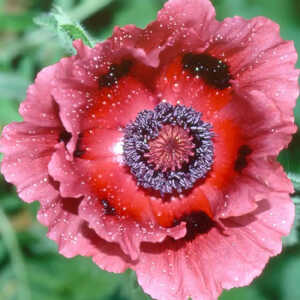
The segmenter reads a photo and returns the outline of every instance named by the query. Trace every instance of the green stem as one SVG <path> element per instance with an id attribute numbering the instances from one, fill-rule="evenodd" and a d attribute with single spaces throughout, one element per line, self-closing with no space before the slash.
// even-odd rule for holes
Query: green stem
<path id="1" fill-rule="evenodd" d="M 19 282 L 18 299 L 23 300 L 31 300 L 31 294 L 30 289 L 28 285 L 27 275 L 26 273 L 25 266 L 22 254 L 16 236 L 15 232 L 9 220 L 1 207 L 0 208 L 0 232 L 2 236 L 4 243 L 8 249 L 15 274 L 18 281 Z"/>
<path id="2" fill-rule="evenodd" d="M 21 38 L 16 41 L 13 41 L 2 46 L 0 50 L 0 63 L 6 61 L 10 61 L 20 53 L 24 52 L 24 49 L 28 49 L 43 44 L 51 38 L 51 34 L 46 32 L 42 29 L 39 28 L 33 31 L 25 33 L 24 37 Z M 71 18 L 79 22 L 80 22 L 87 18 L 95 12 L 102 9 L 113 0 L 85 0 L 80 4 L 72 9 L 68 14 Z"/>
<path id="3" fill-rule="evenodd" d="M 83 1 L 71 11 L 70 12 L 69 14 L 71 18 L 80 22 L 85 19 L 92 15 L 94 12 L 99 11 L 113 1 L 111 0 L 96 0 L 98 1 L 92 0 L 85 0 L 87 1 Z"/>

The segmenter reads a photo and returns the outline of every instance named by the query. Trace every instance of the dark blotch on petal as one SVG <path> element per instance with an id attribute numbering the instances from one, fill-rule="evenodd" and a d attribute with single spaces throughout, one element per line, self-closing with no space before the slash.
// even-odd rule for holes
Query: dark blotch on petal
<path id="1" fill-rule="evenodd" d="M 81 157 L 85 152 L 85 150 L 76 149 L 74 152 L 74 156 L 77 157 Z"/>
<path id="2" fill-rule="evenodd" d="M 115 64 L 111 65 L 109 70 L 108 73 L 107 73 L 103 75 L 99 78 L 99 87 L 110 87 L 117 83 L 119 79 L 128 74 L 132 66 L 132 62 L 128 60 L 125 60 L 120 64 L 119 65 Z"/>
<path id="3" fill-rule="evenodd" d="M 116 211 L 114 207 L 110 205 L 110 204 L 107 199 L 103 199 L 102 198 L 101 203 L 103 206 L 105 213 L 105 215 L 115 215 L 116 213 Z"/>
<path id="4" fill-rule="evenodd" d="M 248 146 L 246 145 L 242 145 L 239 149 L 237 158 L 235 162 L 235 166 L 234 167 L 235 171 L 240 172 L 247 166 L 247 157 L 252 153 L 252 149 Z"/>
<path id="5" fill-rule="evenodd" d="M 85 150 L 83 149 L 81 149 L 81 140 L 83 136 L 81 135 L 83 134 L 79 134 L 77 142 L 75 151 L 74 152 L 74 157 L 81 157 L 85 152 Z"/>
<path id="6" fill-rule="evenodd" d="M 68 144 L 68 143 L 71 139 L 72 138 L 72 134 L 66 131 L 62 131 L 60 134 L 59 138 L 59 142 L 64 142 L 65 145 Z"/>
<path id="7" fill-rule="evenodd" d="M 230 87 L 230 81 L 231 77 L 228 66 L 223 62 L 217 58 L 214 57 L 207 54 L 194 54 L 190 53 L 183 56 L 182 60 L 183 68 L 189 71 L 193 75 L 202 77 L 205 82 L 210 85 L 216 88 L 221 90 Z"/>
<path id="8" fill-rule="evenodd" d="M 218 227 L 216 223 L 205 213 L 201 211 L 197 211 L 199 212 L 193 212 L 187 216 L 183 216 L 180 220 L 175 220 L 174 225 L 178 224 L 182 221 L 186 222 L 187 233 L 185 237 L 183 238 L 187 241 L 191 241 L 199 234 L 205 234 L 209 232 L 213 227 Z"/>

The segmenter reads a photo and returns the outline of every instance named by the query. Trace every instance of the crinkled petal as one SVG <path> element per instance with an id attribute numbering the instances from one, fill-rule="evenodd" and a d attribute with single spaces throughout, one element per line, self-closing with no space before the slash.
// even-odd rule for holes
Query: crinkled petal
<path id="1" fill-rule="evenodd" d="M 278 25 L 262 17 L 247 20 L 237 17 L 217 22 L 212 4 L 207 0 L 169 0 L 158 14 L 157 20 L 143 30 L 131 25 L 115 29 L 112 37 L 90 49 L 80 41 L 73 42 L 78 54 L 43 70 L 28 91 L 27 98 L 19 109 L 26 122 L 18 124 L 13 123 L 5 128 L 0 142 L 4 157 L 1 169 L 8 181 L 15 184 L 22 199 L 28 202 L 39 200 L 42 205 L 37 218 L 49 228 L 48 236 L 58 244 L 59 252 L 67 257 L 79 255 L 91 256 L 97 265 L 108 271 L 121 272 L 130 266 L 137 271 L 138 280 L 146 292 L 158 299 L 216 299 L 222 290 L 249 284 L 260 273 L 270 257 L 281 252 L 281 237 L 288 234 L 294 218 L 294 206 L 288 195 L 294 191 L 292 185 L 275 159 L 279 152 L 288 145 L 295 130 L 293 112 L 298 92 L 298 71 L 294 69 L 297 56 L 293 43 L 281 40 Z M 210 123 L 214 132 L 214 164 L 204 181 L 199 182 L 190 190 L 179 195 L 173 195 L 166 201 L 157 193 L 141 188 L 124 163 L 122 152 L 124 129 L 140 111 L 153 108 L 163 99 L 174 105 L 179 103 L 203 113 L 203 120 Z M 215 57 L 216 67 L 228 68 L 230 74 L 225 74 L 227 85 L 215 86 L 182 63 L 184 55 L 203 54 Z"/>
<path id="2" fill-rule="evenodd" d="M 294 124 L 293 111 L 298 93 L 298 87 L 297 83 L 298 71 L 294 69 L 297 55 L 292 43 L 283 41 L 279 35 L 277 25 L 264 18 L 256 18 L 249 21 L 237 17 L 223 21 L 211 37 L 210 44 L 205 53 L 217 58 L 227 64 L 232 77 L 231 86 L 220 90 L 208 84 L 199 76 L 195 76 L 183 68 L 183 55 L 179 54 L 171 59 L 162 61 L 161 71 L 156 81 L 156 89 L 161 98 L 174 105 L 178 103 L 190 106 L 203 113 L 203 118 L 212 124 L 212 129 L 215 134 L 214 146 L 215 150 L 215 160 L 211 174 L 202 185 L 194 189 L 194 193 L 198 193 L 198 198 L 203 200 L 203 195 L 209 201 L 214 214 L 219 215 L 221 212 L 228 217 L 230 212 L 234 215 L 240 215 L 253 211 L 257 206 L 256 201 L 267 198 L 272 189 L 266 188 L 264 180 L 272 177 L 273 173 L 277 174 L 275 165 L 261 164 L 264 176 L 255 179 L 244 176 L 251 161 L 263 161 L 268 157 L 274 157 L 290 143 L 292 134 L 297 130 Z M 248 146 L 251 152 L 245 163 L 246 168 L 237 172 L 235 168 L 239 150 L 242 145 Z M 237 130 L 229 130 L 223 135 L 226 125 L 218 125 L 222 119 L 232 123 Z M 285 176 L 277 176 L 276 185 L 289 186 Z M 281 92 L 276 92 L 280 99 L 274 99 L 274 87 L 278 86 L 277 80 L 281 82 L 279 88 Z M 212 175 L 216 177 L 219 184 L 210 184 Z M 193 53 L 204 53 L 201 49 L 193 48 Z M 278 95 L 282 92 L 287 94 L 282 98 Z M 261 42 L 267 38 L 267 43 Z M 242 203 L 236 199 L 243 199 Z M 281 81 L 281 74 L 284 74 Z"/>
<path id="3" fill-rule="evenodd" d="M 78 200 L 70 198 L 69 199 L 61 198 L 56 190 L 53 188 L 48 190 L 48 193 L 44 195 L 38 215 L 38 219 L 41 223 L 49 228 L 47 236 L 58 244 L 59 253 L 69 258 L 79 255 L 86 256 L 91 256 L 96 264 L 107 271 L 119 273 L 125 271 L 128 266 L 129 258 L 124 255 L 118 245 L 113 243 L 109 243 L 101 239 L 94 231 L 90 229 L 85 221 L 77 215 L 78 205 Z"/>
<path id="4" fill-rule="evenodd" d="M 173 300 L 190 298 L 197 300 L 211 300 L 216 299 L 223 289 L 248 285 L 255 277 L 259 275 L 270 257 L 278 254 L 281 250 L 281 237 L 288 234 L 294 217 L 294 206 L 288 195 L 284 193 L 274 193 L 270 199 L 259 202 L 259 206 L 253 213 L 239 217 L 227 219 L 224 223 L 225 229 L 224 233 L 214 227 L 206 234 L 199 235 L 192 241 L 179 241 L 175 242 L 171 240 L 160 244 L 152 244 L 148 243 L 143 245 L 141 258 L 138 264 L 132 267 L 137 271 L 138 280 L 145 292 L 157 299 Z"/>
<path id="5" fill-rule="evenodd" d="M 54 145 L 58 142 L 59 132 L 56 128 L 37 127 L 24 122 L 22 123 L 13 123 L 6 126 L 3 131 L 0 143 L 1 143 L 1 150 L 4 154 L 4 156 L 1 167 L 1 171 L 4 175 L 7 181 L 16 185 L 19 195 L 25 202 L 30 202 L 41 199 L 44 190 L 48 184 L 49 178 L 47 166 L 54 149 Z"/>
<path id="6" fill-rule="evenodd" d="M 248 209 L 250 211 L 255 209 L 259 205 L 257 202 L 262 200 L 271 198 L 274 192 L 293 193 L 294 190 L 291 182 L 286 175 L 281 165 L 273 159 L 268 159 L 262 158 L 260 159 L 253 159 L 249 161 L 249 165 L 241 175 L 236 179 L 225 193 L 225 202 L 223 202 L 224 207 L 219 207 L 217 210 L 216 216 L 223 218 L 242 215 L 245 210 L 247 203 L 252 204 Z M 236 199 L 243 199 L 243 201 L 236 201 Z"/>
<path id="7" fill-rule="evenodd" d="M 124 253 L 130 256 L 132 260 L 138 259 L 140 254 L 140 244 L 143 242 L 149 242 L 153 243 L 157 242 L 161 242 L 168 236 L 173 237 L 175 240 L 184 237 L 186 233 L 185 223 L 183 222 L 178 226 L 170 228 L 165 228 L 160 226 L 154 222 L 149 222 L 145 224 L 140 224 L 131 218 L 119 218 L 119 216 L 107 214 L 107 208 L 105 209 L 98 198 L 86 197 L 81 203 L 79 210 L 80 217 L 87 221 L 90 227 L 93 228 L 98 235 L 108 241 L 112 242 L 114 241 L 119 243 Z"/>
<path id="8" fill-rule="evenodd" d="M 215 16 L 215 10 L 211 2 L 207 0 L 187 0 L 183 2 L 180 0 L 172 0 L 167 2 L 163 8 L 158 13 L 157 22 L 161 23 L 167 26 L 170 31 L 178 30 L 182 30 L 183 27 L 190 29 L 193 28 L 200 35 L 208 36 L 208 32 L 211 28 L 216 23 Z"/>
<path id="9" fill-rule="evenodd" d="M 167 46 L 168 52 L 164 56 L 172 55 L 173 50 L 176 51 L 176 47 L 180 47 L 185 50 L 189 48 L 196 47 L 199 49 L 205 49 L 207 45 L 210 36 L 218 25 L 218 23 L 215 18 L 215 10 L 210 1 L 206 0 L 199 1 L 197 0 L 187 0 L 183 2 L 179 0 L 171 0 L 166 3 L 162 10 L 159 11 L 156 21 L 149 25 L 144 32 L 149 33 L 153 36 L 154 41 L 160 40 L 160 44 Z"/>
<path id="10" fill-rule="evenodd" d="M 185 223 L 183 221 L 180 225 L 170 228 L 165 228 L 160 226 L 151 219 L 151 210 L 148 203 L 148 197 L 138 190 L 135 182 L 127 172 L 124 173 L 121 166 L 111 158 L 105 158 L 105 152 L 100 165 L 95 167 L 93 161 L 87 161 L 81 159 L 74 162 L 66 159 L 67 154 L 62 143 L 53 155 L 49 167 L 49 172 L 53 178 L 60 183 L 60 193 L 65 197 L 77 197 L 80 201 L 78 215 L 89 224 L 90 228 L 94 229 L 99 236 L 109 242 L 114 242 L 119 243 L 124 253 L 130 256 L 134 261 L 138 258 L 140 251 L 140 244 L 147 241 L 156 242 L 161 242 L 168 236 L 178 239 L 183 237 L 186 233 Z M 135 219 L 132 214 L 127 215 L 127 210 L 133 211 L 142 216 L 150 213 L 150 218 Z M 110 138 L 112 136 L 106 135 L 104 139 Z"/>
<path id="11" fill-rule="evenodd" d="M 78 204 L 78 199 L 67 199 L 61 198 L 57 190 L 51 184 L 47 184 L 43 192 L 40 194 L 41 198 L 41 205 L 37 217 L 40 222 L 49 228 L 47 236 L 58 244 L 59 253 L 69 258 L 79 255 L 86 256 L 91 256 L 96 264 L 107 271 L 119 273 L 126 270 L 130 261 L 128 257 L 125 256 L 117 244 L 109 243 L 99 238 L 93 230 L 89 229 L 86 222 L 77 216 Z"/>
<path id="12" fill-rule="evenodd" d="M 86 222 L 82 218 L 78 216 L 78 199 L 69 198 L 65 199 L 60 196 L 57 189 L 57 185 L 48 174 L 48 165 L 56 143 L 58 142 L 59 130 L 33 126 L 27 123 L 13 123 L 5 127 L 2 134 L 1 141 L 1 150 L 4 154 L 1 168 L 1 172 L 5 175 L 6 180 L 16 185 L 20 197 L 26 202 L 39 201 L 41 205 L 38 216 L 39 221 L 44 225 L 49 227 L 48 237 L 58 243 L 60 253 L 67 257 L 72 257 L 77 255 L 92 256 L 96 263 L 109 271 L 118 272 L 124 271 L 127 267 L 127 262 L 130 259 L 124 255 L 119 247 L 100 239 L 93 230 L 89 229 Z"/>
<path id="13" fill-rule="evenodd" d="M 128 55 L 127 50 L 113 51 L 114 49 L 109 41 L 102 44 L 98 44 L 95 48 L 91 49 L 83 45 L 81 41 L 76 41 L 75 45 L 78 52 L 76 56 L 69 58 L 62 59 L 58 65 L 56 76 L 56 84 L 57 88 L 52 93 L 59 106 L 59 113 L 63 124 L 67 131 L 72 134 L 72 139 L 67 146 L 71 154 L 75 149 L 79 134 L 83 131 L 96 127 L 117 129 L 125 127 L 130 121 L 134 120 L 138 112 L 144 109 L 151 109 L 155 106 L 156 101 L 152 94 L 139 80 L 136 76 L 134 71 L 136 62 L 132 61 L 132 67 L 128 67 L 127 73 L 120 77 L 117 82 L 110 82 L 108 86 L 98 83 L 102 80 L 106 81 L 110 73 L 110 68 L 113 64 L 119 66 L 127 60 L 132 60 Z"/>
<path id="14" fill-rule="evenodd" d="M 299 71 L 295 69 L 295 64 L 297 60 L 297 54 L 293 42 L 287 42 L 282 39 L 279 34 L 279 25 L 266 18 L 262 17 L 254 18 L 250 20 L 246 20 L 240 17 L 236 17 L 226 19 L 222 22 L 211 40 L 211 44 L 208 50 L 211 54 L 224 57 L 229 65 L 234 79 L 234 86 L 242 91 L 246 99 L 248 93 L 254 90 L 258 90 L 264 93 L 268 99 L 274 103 L 282 114 L 283 121 L 293 122 L 293 109 L 295 105 L 298 94 L 298 79 Z"/>
<path id="15" fill-rule="evenodd" d="M 109 243 L 99 238 L 93 230 L 89 229 L 86 222 L 77 215 L 78 205 L 78 199 L 64 199 L 58 194 L 57 185 L 48 174 L 48 164 L 58 141 L 61 132 L 61 128 L 51 127 L 38 127 L 29 123 L 24 122 L 22 123 L 13 123 L 6 126 L 3 131 L 0 142 L 1 152 L 5 153 L 1 166 L 1 171 L 4 175 L 7 181 L 15 184 L 20 197 L 26 202 L 39 201 L 41 205 L 38 215 L 38 220 L 44 225 L 49 227 L 48 237 L 56 242 L 58 245 L 60 253 L 67 257 L 72 257 L 77 255 L 92 256 L 95 263 L 104 269 L 113 272 L 123 272 L 128 266 L 129 258 L 125 256 L 117 244 Z M 61 124 L 53 122 L 49 125 Z M 40 123 L 37 117 L 36 122 Z"/>
<path id="16" fill-rule="evenodd" d="M 206 0 L 199 1 L 197 0 L 185 0 L 183 5 L 182 1 L 173 0 L 167 2 L 163 8 L 159 12 L 156 20 L 148 25 L 144 30 L 139 29 L 132 25 L 129 25 L 122 28 L 116 27 L 111 40 L 114 44 L 113 48 L 124 47 L 131 48 L 134 55 L 143 63 L 149 66 L 158 67 L 162 58 L 167 58 L 177 51 L 178 48 L 185 49 L 196 47 L 199 49 L 203 49 L 207 46 L 210 36 L 219 25 L 215 18 L 215 10 L 210 1 Z"/>
<path id="17" fill-rule="evenodd" d="M 268 97 L 260 90 L 251 90 L 245 98 L 245 89 L 240 89 L 236 88 L 234 99 L 223 111 L 224 116 L 231 117 L 239 126 L 244 138 L 245 143 L 253 149 L 253 157 L 277 156 L 281 150 L 287 147 L 291 140 L 292 136 L 296 131 L 296 127 L 292 120 L 285 121 L 281 113 L 274 102 L 270 101 Z M 247 112 L 247 116 L 245 119 L 245 112 Z"/>
<path id="18" fill-rule="evenodd" d="M 19 109 L 20 114 L 24 117 L 25 122 L 42 127 L 60 127 L 61 125 L 60 121 L 58 117 L 58 108 L 55 102 L 51 93 L 54 86 L 54 76 L 57 70 L 57 65 L 53 65 L 43 69 L 43 70 L 39 72 L 35 80 L 34 84 L 30 85 L 27 91 L 27 95 L 25 101 L 22 102 Z"/>

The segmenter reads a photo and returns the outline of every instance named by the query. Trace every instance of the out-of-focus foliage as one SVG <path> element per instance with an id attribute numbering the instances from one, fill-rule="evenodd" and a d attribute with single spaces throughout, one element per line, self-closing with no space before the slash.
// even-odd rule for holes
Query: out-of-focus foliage
<path id="1" fill-rule="evenodd" d="M 110 35 L 115 25 L 123 25 L 132 23 L 143 27 L 156 17 L 156 12 L 163 6 L 164 0 L 8 0 L 0 0 L 0 129 L 9 122 L 21 120 L 17 112 L 19 102 L 24 99 L 27 87 L 33 80 L 37 72 L 45 66 L 56 62 L 62 57 L 70 54 L 70 44 L 64 48 L 57 32 L 57 26 L 63 24 L 66 35 L 72 38 L 85 35 L 84 29 L 91 34 L 93 40 L 101 41 Z M 136 300 L 149 299 L 137 285 L 135 276 L 131 270 L 121 275 L 115 275 L 102 271 L 87 258 L 78 257 L 73 259 L 66 259 L 58 254 L 56 245 L 46 238 L 46 229 L 37 223 L 35 216 L 38 208 L 37 204 L 25 205 L 18 198 L 13 187 L 0 179 L 0 300 L 63 300 L 67 299 L 78 300 Z M 289 237 L 285 238 L 285 249 L 282 255 L 273 259 L 264 272 L 251 286 L 224 292 L 220 300 L 295 300 L 300 299 L 299 279 L 300 275 L 300 251 L 299 236 L 300 210 L 300 135 L 296 134 L 290 147 L 281 154 L 280 159 L 293 182 L 296 190 L 294 197 L 297 209 L 295 226 Z M 295 40 L 296 47 L 300 50 L 300 2 L 296 0 L 214 0 L 219 20 L 229 16 L 240 15 L 249 18 L 259 15 L 270 17 L 281 25 L 281 32 L 284 38 Z M 50 16 L 46 14 L 55 6 L 61 7 L 67 15 L 66 19 L 61 19 L 62 13 L 57 10 Z M 300 101 L 295 110 L 296 121 L 300 126 Z M 77 22 L 82 24 L 82 33 L 69 26 Z M 39 26 L 35 23 L 43 24 L 47 26 Z"/>

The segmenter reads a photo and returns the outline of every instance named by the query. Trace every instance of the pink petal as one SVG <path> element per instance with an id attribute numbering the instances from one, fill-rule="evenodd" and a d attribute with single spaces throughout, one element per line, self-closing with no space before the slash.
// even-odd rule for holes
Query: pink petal
<path id="1" fill-rule="evenodd" d="M 213 228 L 206 234 L 199 235 L 192 241 L 170 241 L 160 244 L 143 244 L 140 262 L 133 268 L 137 271 L 138 280 L 145 292 L 157 299 L 163 299 L 174 300 L 191 298 L 197 300 L 211 300 L 216 299 L 223 289 L 248 285 L 255 277 L 259 275 L 270 257 L 278 254 L 281 250 L 281 237 L 288 234 L 294 217 L 294 206 L 286 193 L 273 193 L 269 200 L 260 201 L 256 211 L 248 215 L 224 220 L 225 232 L 221 233 L 218 229 Z"/>
<path id="2" fill-rule="evenodd" d="M 17 186 L 17 190 L 20 196 L 24 201 L 29 202 L 40 200 L 44 190 L 47 189 L 49 178 L 47 168 L 48 163 L 54 150 L 54 146 L 58 141 L 59 133 L 57 129 L 46 128 L 33 126 L 25 122 L 21 123 L 13 123 L 6 126 L 3 131 L 0 143 L 2 152 L 5 154 L 2 162 L 1 171 L 4 175 L 7 181 L 12 183 Z"/>
<path id="3" fill-rule="evenodd" d="M 129 74 L 120 79 L 118 83 L 110 88 L 99 86 L 99 78 L 109 72 L 109 69 L 112 64 L 121 64 L 124 59 L 129 59 L 126 47 L 122 50 L 116 50 L 110 41 L 97 45 L 93 50 L 85 46 L 79 41 L 75 41 L 75 45 L 78 51 L 77 55 L 70 58 L 66 58 L 61 60 L 57 67 L 56 78 L 56 88 L 52 93 L 60 108 L 59 113 L 63 124 L 67 131 L 72 133 L 72 139 L 67 146 L 71 154 L 75 149 L 79 134 L 83 131 L 96 127 L 117 129 L 125 126 L 136 117 L 137 113 L 144 109 L 151 109 L 155 106 L 156 101 L 152 95 L 143 84 L 133 76 Z"/>
<path id="4" fill-rule="evenodd" d="M 291 185 L 284 174 L 279 175 L 275 164 L 268 164 L 265 158 L 277 156 L 282 149 L 286 148 L 296 130 L 294 123 L 293 110 L 298 93 L 298 87 L 297 80 L 299 72 L 294 69 L 297 55 L 292 43 L 283 41 L 279 35 L 278 25 L 264 18 L 256 18 L 249 21 L 238 17 L 231 19 L 227 19 L 218 26 L 210 40 L 210 44 L 205 51 L 227 63 L 233 78 L 231 90 L 219 91 L 210 90 L 200 79 L 189 78 L 182 70 L 181 55 L 174 59 L 163 67 L 156 86 L 163 98 L 175 105 L 179 99 L 181 104 L 190 105 L 203 113 L 204 117 L 214 126 L 214 120 L 230 119 L 239 127 L 243 143 L 252 149 L 251 160 L 261 162 L 260 168 L 257 167 L 250 177 L 237 174 L 227 174 L 233 181 L 228 188 L 216 189 L 206 186 L 202 189 L 210 202 L 213 210 L 218 215 L 240 215 L 253 211 L 256 207 L 256 202 L 268 197 L 273 188 L 267 188 L 264 182 L 272 182 L 280 189 L 291 192 Z M 279 94 L 284 93 L 283 97 L 274 94 L 274 87 L 279 87 Z M 192 50 L 197 53 L 202 51 Z M 217 153 L 217 159 L 221 153 Z M 247 167 L 243 172 L 247 173 Z M 263 175 L 259 175 L 262 171 Z"/>
<path id="5" fill-rule="evenodd" d="M 81 202 L 78 215 L 88 222 L 90 228 L 93 228 L 98 235 L 108 241 L 118 243 L 125 254 L 130 256 L 132 260 L 138 259 L 140 254 L 140 244 L 143 242 L 161 242 L 168 236 L 178 239 L 183 237 L 186 233 L 185 223 L 183 221 L 180 225 L 170 228 L 165 228 L 158 225 L 154 222 L 150 222 L 143 224 L 141 224 L 130 218 L 106 215 L 102 205 L 98 198 L 88 197 Z"/>
<path id="6" fill-rule="evenodd" d="M 44 225 L 50 227 L 47 236 L 58 244 L 59 253 L 69 258 L 79 255 L 86 256 L 92 256 L 95 263 L 107 271 L 120 273 L 127 269 L 127 263 L 129 260 L 122 252 L 116 244 L 108 243 L 97 236 L 93 230 L 89 229 L 86 222 L 77 216 L 78 204 L 78 199 L 65 199 L 60 197 L 57 191 L 53 188 L 49 188 L 47 192 L 43 196 L 43 200 L 38 215 L 38 220 Z"/>
<path id="7" fill-rule="evenodd" d="M 282 114 L 275 103 L 269 100 L 263 92 L 258 90 L 253 90 L 250 92 L 245 93 L 245 89 L 236 88 L 235 92 L 234 99 L 223 111 L 223 114 L 227 117 L 231 117 L 240 127 L 244 137 L 245 142 L 250 146 L 253 151 L 253 156 L 258 157 L 273 156 L 277 156 L 282 149 L 286 148 L 290 141 L 292 136 L 296 131 L 296 127 L 292 119 Z M 245 118 L 245 112 L 247 112 L 247 118 Z"/>
<path id="8" fill-rule="evenodd" d="M 161 61 L 169 58 L 180 49 L 187 49 L 193 47 L 197 47 L 197 49 L 201 49 L 205 48 L 209 40 L 210 35 L 219 24 L 215 19 L 215 11 L 210 1 L 206 0 L 185 0 L 184 2 L 179 0 L 172 0 L 167 2 L 163 8 L 159 12 L 156 20 L 148 25 L 144 30 L 139 29 L 132 25 L 129 25 L 122 28 L 116 27 L 111 40 L 114 44 L 114 48 L 122 47 L 129 48 L 135 57 L 148 66 L 158 67 Z"/>
<path id="9" fill-rule="evenodd" d="M 294 190 L 291 182 L 287 177 L 281 165 L 273 159 L 268 159 L 263 158 L 259 159 L 250 159 L 247 168 L 242 173 L 232 184 L 228 190 L 224 191 L 225 195 L 225 201 L 223 207 L 219 207 L 217 215 L 222 218 L 226 218 L 232 216 L 242 216 L 247 208 L 247 203 L 253 205 L 248 208 L 249 212 L 255 209 L 260 204 L 256 202 L 266 199 L 270 199 L 275 192 L 289 193 L 293 193 Z M 242 201 L 237 201 L 237 199 L 242 199 Z"/>
<path id="10" fill-rule="evenodd" d="M 212 26 L 212 24 L 215 24 L 215 10 L 213 6 L 210 1 L 206 0 L 188 0 L 184 1 L 178 0 L 169 0 L 165 5 L 158 13 L 157 21 L 166 25 L 170 31 L 173 30 L 179 30 L 183 27 L 189 28 L 193 28 L 197 31 L 199 35 L 203 34 L 206 35 L 207 33 L 206 29 Z"/>
<path id="11" fill-rule="evenodd" d="M 27 203 L 38 199 L 42 205 L 37 218 L 49 228 L 48 236 L 58 244 L 60 253 L 69 258 L 78 255 L 91 256 L 97 265 L 109 271 L 121 272 L 130 267 L 136 270 L 140 284 L 151 296 L 161 299 L 216 299 L 222 290 L 249 284 L 260 273 L 270 257 L 281 252 L 281 237 L 288 234 L 294 218 L 294 206 L 288 195 L 294 191 L 292 185 L 274 158 L 289 143 L 295 130 L 293 112 L 298 94 L 298 71 L 294 69 L 297 56 L 293 44 L 280 39 L 278 25 L 262 17 L 247 20 L 237 17 L 220 22 L 216 21 L 214 8 L 208 0 L 169 0 L 158 14 L 158 18 L 144 30 L 131 25 L 115 29 L 113 37 L 91 49 L 79 41 L 73 42 L 78 54 L 43 70 L 28 91 L 26 101 L 19 107 L 25 122 L 6 126 L 0 141 L 0 150 L 5 153 L 1 169 L 8 181 L 15 184 L 20 195 Z M 122 130 L 141 110 L 152 109 L 162 98 L 173 104 L 181 103 L 202 112 L 204 120 L 210 121 L 215 129 L 223 121 L 228 121 L 229 125 L 219 126 L 215 139 L 215 165 L 207 179 L 192 190 L 184 200 L 171 198 L 171 203 L 161 203 L 138 186 L 122 159 Z M 228 64 L 232 76 L 231 87 L 221 92 L 205 85 L 205 81 L 182 77 L 182 54 L 189 53 L 208 53 Z M 205 207 L 209 216 L 214 218 L 214 228 L 190 238 L 189 214 L 177 227 L 165 228 L 158 225 L 158 214 L 172 209 L 172 217 L 186 209 L 193 213 Z M 101 78 L 109 73 L 112 66 L 121 64 L 125 60 L 130 60 L 134 66 L 112 86 L 101 85 Z M 235 165 L 240 147 L 243 143 L 253 150 L 244 169 L 235 171 Z M 70 135 L 71 141 L 60 141 L 64 128 Z"/>
<path id="12" fill-rule="evenodd" d="M 223 56 L 229 64 L 234 80 L 234 85 L 243 91 L 245 98 L 247 98 L 248 93 L 254 90 L 258 90 L 264 93 L 268 99 L 274 103 L 282 114 L 283 120 L 293 122 L 293 109 L 295 105 L 298 94 L 298 79 L 299 71 L 295 70 L 295 64 L 297 60 L 297 55 L 293 43 L 284 41 L 279 34 L 279 25 L 263 17 L 254 18 L 249 21 L 239 17 L 225 19 L 215 33 L 208 51 L 213 54 Z"/>
<path id="13" fill-rule="evenodd" d="M 88 163 L 83 160 L 74 162 L 66 160 L 66 153 L 61 143 L 57 151 L 53 155 L 49 167 L 49 171 L 51 175 L 56 180 L 60 182 L 60 194 L 65 197 L 84 198 L 80 202 L 78 214 L 80 218 L 87 221 L 90 228 L 94 229 L 99 236 L 109 242 L 114 242 L 120 244 L 121 248 L 125 254 L 130 256 L 133 260 L 137 259 L 139 255 L 141 242 L 148 241 L 162 242 L 167 236 L 171 236 L 176 239 L 182 238 L 186 232 L 184 223 L 172 228 L 165 228 L 158 225 L 150 220 L 146 222 L 138 222 L 132 218 L 118 215 L 108 216 L 101 202 L 101 195 L 103 199 L 108 198 L 109 184 L 104 186 L 107 191 L 100 195 L 95 195 L 87 179 L 90 177 L 89 173 L 89 169 L 95 170 L 94 161 Z M 132 205 L 138 206 L 142 196 L 133 194 L 128 193 L 132 189 L 137 189 L 135 182 L 129 183 L 128 180 L 132 178 L 127 174 L 121 178 L 116 179 L 122 172 L 122 168 L 116 163 L 111 162 L 105 167 L 104 163 L 105 159 L 101 157 L 102 160 L 100 166 L 104 169 L 99 171 L 97 174 L 102 176 L 101 181 L 109 177 L 110 182 L 120 190 L 122 188 L 127 191 L 129 199 Z M 144 206 L 145 214 L 151 209 Z M 103 138 L 107 139 L 111 137 L 107 135 Z M 111 170 L 113 164 L 115 172 Z M 119 192 L 115 191 L 116 195 Z"/>
<path id="14" fill-rule="evenodd" d="M 114 272 L 123 272 L 127 267 L 126 261 L 130 261 L 124 255 L 118 246 L 112 244 L 100 239 L 93 231 L 88 228 L 87 223 L 77 216 L 78 204 L 78 199 L 62 199 L 56 189 L 56 185 L 48 173 L 48 165 L 56 143 L 58 142 L 60 131 L 56 128 L 37 127 L 24 122 L 22 123 L 12 123 L 4 128 L 0 142 L 1 150 L 4 154 L 1 170 L 7 181 L 16 185 L 19 195 L 24 201 L 29 202 L 38 200 L 41 204 L 41 208 L 38 214 L 38 218 L 41 223 L 49 227 L 49 231 L 48 236 L 59 244 L 59 252 L 67 257 L 72 257 L 77 255 L 92 256 L 95 262 L 104 269 Z"/>
<path id="15" fill-rule="evenodd" d="M 58 117 L 58 109 L 57 105 L 53 99 L 51 92 L 54 86 L 54 82 L 53 81 L 55 72 L 56 72 L 57 65 L 53 65 L 43 69 L 43 70 L 39 72 L 35 80 L 34 84 L 30 85 L 27 91 L 27 95 L 25 100 L 21 103 L 19 111 L 23 117 L 25 121 L 37 126 L 44 127 L 60 127 L 61 125 L 60 121 Z"/>
<path id="16" fill-rule="evenodd" d="M 108 166 L 106 163 L 105 157 L 99 157 L 103 159 L 102 160 L 100 167 L 92 161 L 78 158 L 74 160 L 69 159 L 69 155 L 62 143 L 57 147 L 57 151 L 53 155 L 49 164 L 49 173 L 56 181 L 60 182 L 60 193 L 63 197 L 68 198 L 68 197 L 79 198 L 83 196 L 88 195 L 92 193 L 92 185 L 88 184 L 93 180 L 91 171 L 104 166 Z M 113 165 L 113 158 L 109 157 L 108 162 Z M 111 169 L 106 170 L 103 168 L 103 172 L 111 172 Z M 109 151 L 105 152 L 109 154 Z"/>

